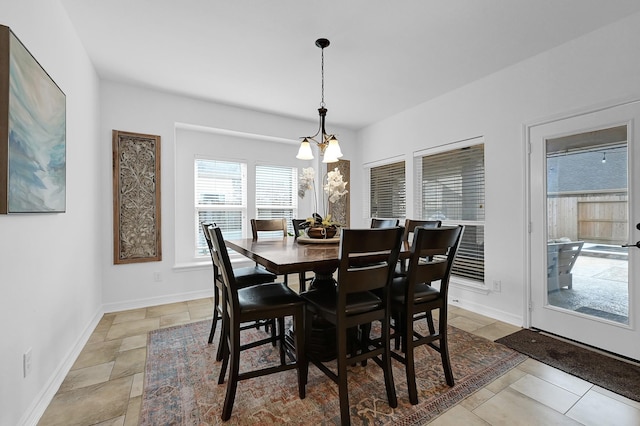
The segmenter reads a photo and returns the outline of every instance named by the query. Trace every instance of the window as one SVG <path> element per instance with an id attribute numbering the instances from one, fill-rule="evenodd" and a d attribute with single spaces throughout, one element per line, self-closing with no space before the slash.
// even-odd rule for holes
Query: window
<path id="1" fill-rule="evenodd" d="M 370 209 L 369 213 L 370 217 L 387 218 L 403 218 L 406 214 L 406 191 L 405 168 L 405 161 L 373 167 L 370 170 Z"/>
<path id="2" fill-rule="evenodd" d="M 211 223 L 216 223 L 224 233 L 226 239 L 243 238 L 243 219 L 246 215 L 247 195 L 247 167 L 245 163 L 221 161 L 206 159 L 195 159 L 195 208 L 196 256 L 208 255 L 208 248 L 200 227 L 200 222 Z"/>
<path id="3" fill-rule="evenodd" d="M 297 216 L 297 168 L 293 167 L 281 166 L 256 165 L 256 187 L 255 191 L 256 207 L 256 219 L 263 219 L 285 218 L 287 222 L 288 232 L 293 233 L 292 223 L 291 219 Z"/>
<path id="4" fill-rule="evenodd" d="M 484 143 L 429 155 L 420 155 L 416 157 L 417 189 L 418 193 L 416 198 L 420 203 L 420 218 L 432 220 L 442 220 L 443 225 L 465 224 L 465 230 L 452 271 L 454 275 L 476 281 L 484 281 L 484 252 L 485 188 Z"/>

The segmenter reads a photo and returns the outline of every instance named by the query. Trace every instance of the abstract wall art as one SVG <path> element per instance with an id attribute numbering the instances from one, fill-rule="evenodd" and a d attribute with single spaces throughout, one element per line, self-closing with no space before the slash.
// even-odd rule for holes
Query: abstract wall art
<path id="1" fill-rule="evenodd" d="M 8 27 L 0 25 L 0 214 L 19 213 L 64 212 L 66 208 L 66 97 L 62 91 Z"/>

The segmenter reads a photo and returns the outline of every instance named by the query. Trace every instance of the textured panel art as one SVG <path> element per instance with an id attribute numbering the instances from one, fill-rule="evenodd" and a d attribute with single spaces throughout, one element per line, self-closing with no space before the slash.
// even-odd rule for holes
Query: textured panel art
<path id="1" fill-rule="evenodd" d="M 114 264 L 161 261 L 160 196 L 160 136 L 133 133 L 113 130 L 113 178 L 114 212 Z"/>
<path id="2" fill-rule="evenodd" d="M 66 208 L 66 96 L 47 73 L 8 27 L 0 25 L 0 214 L 25 213 L 64 212 Z"/>
<path id="3" fill-rule="evenodd" d="M 350 182 L 350 161 L 341 159 L 337 162 L 327 164 L 327 172 L 334 170 L 337 167 L 345 182 L 347 182 L 347 190 L 350 191 L 334 203 L 329 203 L 329 212 L 332 216 L 332 220 L 348 228 L 350 224 L 350 192 L 351 187 Z"/>

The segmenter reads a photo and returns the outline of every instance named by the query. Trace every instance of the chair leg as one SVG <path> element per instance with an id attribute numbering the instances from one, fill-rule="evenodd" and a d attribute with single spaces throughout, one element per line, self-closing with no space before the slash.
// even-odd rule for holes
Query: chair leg
<path id="1" fill-rule="evenodd" d="M 413 332 L 413 315 L 405 315 L 403 326 L 404 330 L 403 339 L 403 346 L 405 357 L 405 367 L 407 384 L 410 403 L 414 405 L 418 403 L 417 389 L 415 377 L 414 347 Z"/>
<path id="2" fill-rule="evenodd" d="M 441 307 L 440 310 L 439 320 L 440 346 L 440 351 L 444 373 L 445 373 L 446 383 L 450 386 L 454 386 L 454 379 L 451 367 L 448 348 L 447 325 L 447 314 L 446 309 Z"/>
<path id="3" fill-rule="evenodd" d="M 282 366 L 286 363 L 285 354 L 285 326 L 285 317 L 275 319 L 278 329 L 278 337 L 280 349 L 280 360 Z"/>
<path id="4" fill-rule="evenodd" d="M 384 350 L 382 358 L 385 381 L 385 386 L 390 407 L 395 408 L 398 406 L 392 370 L 390 351 L 391 353 L 390 344 L 390 319 L 388 318 L 381 323 L 383 328 L 382 333 L 382 337 L 384 344 Z"/>
<path id="5" fill-rule="evenodd" d="M 272 345 L 274 348 L 277 344 L 277 321 L 274 317 L 274 319 L 270 320 L 268 324 L 269 325 L 265 324 L 265 330 L 271 329 L 271 339 Z"/>
<path id="6" fill-rule="evenodd" d="M 434 335 L 435 333 L 435 329 L 433 320 L 432 311 L 428 311 L 427 313 L 426 311 L 426 319 L 428 324 L 428 328 L 431 335 Z"/>
<path id="7" fill-rule="evenodd" d="M 306 291 L 306 279 L 305 274 L 304 272 L 300 272 L 299 275 L 299 293 Z"/>
<path id="8" fill-rule="evenodd" d="M 239 332 L 233 332 L 229 339 L 230 345 L 229 352 L 227 358 L 228 359 L 230 355 L 230 370 L 225 399 L 223 407 L 222 418 L 225 421 L 230 419 L 236 393 L 239 375 L 239 363 L 240 349 L 239 347 L 240 343 Z"/>
<path id="9" fill-rule="evenodd" d="M 304 313 L 304 322 L 302 330 L 304 330 L 304 348 L 303 352 L 306 354 L 310 352 L 310 345 L 312 334 L 312 330 L 313 312 L 305 306 Z M 307 384 L 308 382 L 308 369 L 309 359 L 305 357 L 305 361 L 306 365 L 304 372 L 304 383 Z M 298 355 L 298 348 L 296 348 L 296 358 Z"/>
<path id="10" fill-rule="evenodd" d="M 226 346 L 225 327 L 225 322 L 221 317 L 221 331 L 219 340 L 218 347 L 216 354 L 216 361 L 221 361 L 223 358 L 224 347 Z"/>
<path id="11" fill-rule="evenodd" d="M 229 357 L 230 355 L 228 339 L 229 327 L 228 323 L 230 319 L 225 318 L 222 324 L 221 337 L 218 349 L 218 353 L 216 359 L 218 361 L 222 360 L 221 370 L 220 371 L 218 380 L 218 384 L 223 384 L 229 362 Z M 220 359 L 217 359 L 219 355 Z"/>
<path id="12" fill-rule="evenodd" d="M 211 344 L 212 343 L 216 328 L 217 324 L 218 316 L 218 309 L 220 301 L 219 291 L 217 286 L 214 286 L 214 295 L 213 314 L 212 325 L 210 333 L 208 340 L 208 343 Z"/>
<path id="13" fill-rule="evenodd" d="M 305 353 L 305 349 L 304 312 L 304 308 L 302 308 L 294 314 L 294 329 L 295 341 L 296 361 L 298 377 L 298 381 L 299 395 L 300 399 L 304 399 L 306 396 L 306 385 L 308 373 L 308 364 Z"/>
<path id="14" fill-rule="evenodd" d="M 337 342 L 337 361 L 339 397 L 340 406 L 341 424 L 344 425 L 350 425 L 350 414 L 348 393 L 347 378 L 347 330 L 341 330 L 336 326 Z"/>

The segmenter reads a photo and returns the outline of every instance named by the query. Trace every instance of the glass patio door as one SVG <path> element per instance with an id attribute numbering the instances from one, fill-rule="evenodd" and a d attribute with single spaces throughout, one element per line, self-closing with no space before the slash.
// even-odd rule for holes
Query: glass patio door
<path id="1" fill-rule="evenodd" d="M 640 359 L 639 302 L 640 248 L 623 246 L 640 241 L 640 230 L 635 227 L 640 221 L 640 153 L 640 103 L 629 103 L 594 112 L 532 126 L 528 130 L 530 146 L 530 212 L 531 226 L 530 323 L 533 327 L 634 359 Z"/>

